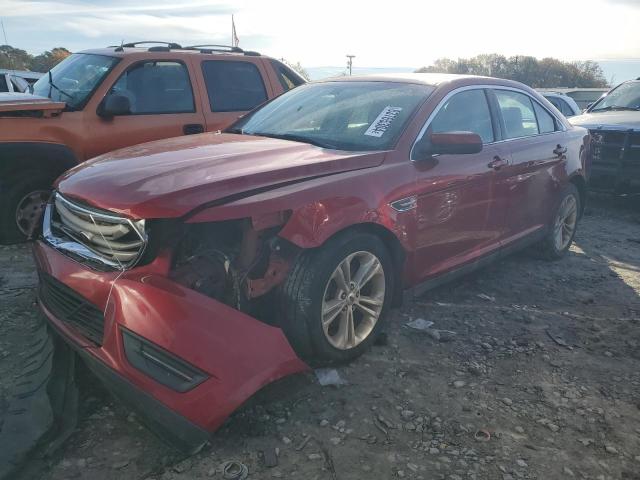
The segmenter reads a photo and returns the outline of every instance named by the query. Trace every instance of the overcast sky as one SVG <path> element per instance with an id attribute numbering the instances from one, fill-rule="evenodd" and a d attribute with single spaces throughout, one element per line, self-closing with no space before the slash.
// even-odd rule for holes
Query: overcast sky
<path id="1" fill-rule="evenodd" d="M 299 61 L 305 66 L 343 65 L 347 53 L 356 54 L 355 65 L 371 67 L 423 66 L 440 57 L 466 57 L 481 53 L 524 54 L 540 57 L 552 56 L 567 60 L 618 58 L 640 58 L 640 0 L 449 0 L 427 1 L 285 0 L 204 1 L 194 0 L 138 0 L 134 1 L 66 0 L 0 0 L 0 16 L 4 22 L 8 43 L 35 54 L 62 45 L 73 51 L 137 40 L 163 40 L 184 43 L 230 43 L 231 14 L 234 14 L 240 46 L 294 62 Z"/>

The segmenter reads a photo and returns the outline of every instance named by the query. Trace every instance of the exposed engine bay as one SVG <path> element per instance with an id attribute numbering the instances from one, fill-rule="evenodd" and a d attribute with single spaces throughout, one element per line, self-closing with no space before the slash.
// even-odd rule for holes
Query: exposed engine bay
<path id="1" fill-rule="evenodd" d="M 251 315 L 267 323 L 272 323 L 273 303 L 265 301 L 277 286 L 284 281 L 292 263 L 299 251 L 298 247 L 276 235 L 283 225 L 270 226 L 257 231 L 251 218 L 211 223 L 188 224 L 176 248 L 170 277 L 176 282 Z"/>

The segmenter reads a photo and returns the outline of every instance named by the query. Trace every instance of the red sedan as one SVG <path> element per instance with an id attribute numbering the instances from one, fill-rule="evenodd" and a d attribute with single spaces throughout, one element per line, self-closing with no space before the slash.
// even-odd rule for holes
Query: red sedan
<path id="1" fill-rule="evenodd" d="M 102 156 L 69 171 L 59 179 L 34 250 L 40 275 L 40 306 L 52 325 L 114 392 L 144 411 L 160 433 L 169 433 L 188 449 L 197 446 L 254 392 L 275 379 L 316 365 L 349 360 L 366 351 L 382 327 L 388 310 L 402 301 L 404 290 L 417 293 L 514 250 L 534 244 L 549 259 L 561 258 L 571 245 L 585 200 L 584 164 L 588 149 L 586 130 L 571 126 L 549 102 L 527 86 L 506 80 L 466 76 L 413 74 L 400 76 L 340 78 L 297 87 L 241 118 L 227 131 L 146 143 Z"/>

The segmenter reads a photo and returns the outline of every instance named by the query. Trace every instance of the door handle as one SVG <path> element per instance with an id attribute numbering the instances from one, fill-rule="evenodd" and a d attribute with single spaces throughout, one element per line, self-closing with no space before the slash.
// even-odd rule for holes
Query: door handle
<path id="1" fill-rule="evenodd" d="M 563 147 L 559 143 L 553 151 L 554 154 L 558 156 L 560 156 L 564 155 L 567 151 L 567 147 Z"/>
<path id="2" fill-rule="evenodd" d="M 495 170 L 498 170 L 504 166 L 508 166 L 508 161 L 507 161 L 502 158 L 498 156 L 494 156 L 493 160 L 487 164 L 488 168 L 491 168 Z"/>
<path id="3" fill-rule="evenodd" d="M 186 135 L 203 133 L 204 131 L 204 126 L 201 124 L 187 124 L 183 126 L 183 133 Z"/>

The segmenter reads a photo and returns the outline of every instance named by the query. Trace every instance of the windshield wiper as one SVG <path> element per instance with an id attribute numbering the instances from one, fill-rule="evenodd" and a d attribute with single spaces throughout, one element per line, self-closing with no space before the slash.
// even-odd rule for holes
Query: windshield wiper
<path id="1" fill-rule="evenodd" d="M 72 100 L 74 99 L 74 97 L 60 88 L 56 85 L 54 83 L 52 77 L 51 71 L 49 71 L 48 74 L 48 81 L 49 85 L 55 89 L 62 94 L 66 96 Z"/>
<path id="2" fill-rule="evenodd" d="M 618 110 L 623 111 L 636 111 L 640 110 L 640 107 L 631 107 L 623 106 L 611 105 L 606 107 L 593 109 L 591 112 L 604 111 L 614 111 Z"/>
<path id="3" fill-rule="evenodd" d="M 278 139 L 289 140 L 309 144 L 323 148 L 332 149 L 338 149 L 335 145 L 320 141 L 300 135 L 286 133 L 280 134 L 264 133 L 258 132 L 254 132 L 249 135 L 254 135 Z M 243 134 L 247 134 L 247 132 L 242 132 Z"/>

